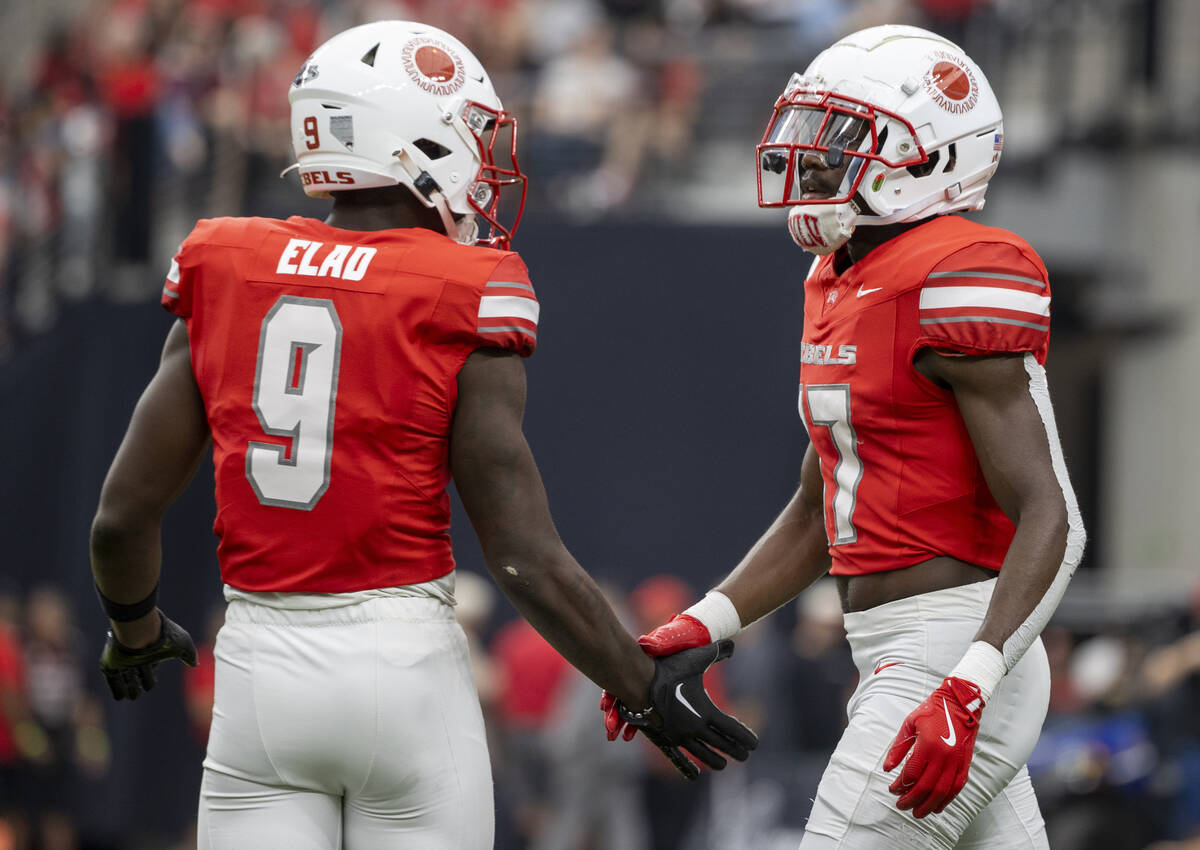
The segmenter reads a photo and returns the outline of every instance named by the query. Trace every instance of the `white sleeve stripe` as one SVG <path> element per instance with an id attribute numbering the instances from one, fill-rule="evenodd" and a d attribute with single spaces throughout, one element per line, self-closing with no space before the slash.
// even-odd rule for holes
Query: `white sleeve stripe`
<path id="1" fill-rule="evenodd" d="M 172 259 L 170 268 L 166 276 L 167 280 L 176 283 L 178 283 L 180 279 L 180 272 L 178 264 L 176 260 Z"/>
<path id="2" fill-rule="evenodd" d="M 1055 476 L 1061 489 L 1067 512 L 1068 528 L 1063 560 L 1057 573 L 1043 597 L 1030 615 L 1004 643 L 1003 652 L 1007 669 L 1011 670 L 1041 633 L 1061 601 L 1067 586 L 1080 562 L 1086 541 L 1086 535 L 1075 495 L 1068 475 L 1050 399 L 1045 370 L 1031 353 L 1024 356 L 1025 369 L 1029 377 L 1029 390 L 1045 428 Z"/>
<path id="3" fill-rule="evenodd" d="M 1008 309 L 1048 317 L 1051 297 L 1011 289 L 990 287 L 951 286 L 926 288 L 922 289 L 919 301 L 919 308 L 923 310 L 932 309 L 944 309 L 968 307 Z"/>
<path id="4" fill-rule="evenodd" d="M 506 317 L 521 318 L 536 325 L 540 311 L 540 305 L 536 300 L 520 296 L 483 296 L 480 301 L 478 319 L 491 318 L 502 318 Z"/>
<path id="5" fill-rule="evenodd" d="M 485 333 L 495 333 L 518 332 L 530 337 L 536 341 L 537 337 L 535 332 L 527 328 L 513 325 L 507 326 L 481 326 L 477 327 L 477 332 L 482 334 Z"/>
<path id="6" fill-rule="evenodd" d="M 179 293 L 171 290 L 166 286 L 163 286 L 162 294 L 170 298 L 177 299 L 181 297 Z"/>
<path id="7" fill-rule="evenodd" d="M 489 281 L 484 285 L 487 287 L 495 287 L 512 288 L 524 290 L 531 292 L 535 291 L 531 285 L 526 283 L 517 282 L 495 281 Z"/>
<path id="8" fill-rule="evenodd" d="M 1043 281 L 1031 278 L 1003 273 L 964 270 L 962 271 L 948 271 L 931 273 L 926 278 L 931 279 L 958 278 L 981 278 L 1012 281 L 1044 289 L 1046 285 Z"/>

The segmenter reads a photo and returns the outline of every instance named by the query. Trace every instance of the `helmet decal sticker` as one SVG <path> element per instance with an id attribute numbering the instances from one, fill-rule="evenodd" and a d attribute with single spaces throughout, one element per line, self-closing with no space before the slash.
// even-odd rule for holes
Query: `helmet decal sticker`
<path id="1" fill-rule="evenodd" d="M 926 91 L 932 100 L 945 110 L 954 114 L 963 114 L 974 108 L 979 98 L 979 86 L 971 69 L 956 55 L 945 52 L 933 53 L 934 63 L 924 76 L 923 83 Z"/>
<path id="2" fill-rule="evenodd" d="M 354 137 L 353 116 L 349 115 L 336 115 L 330 117 L 330 130 L 332 135 L 348 149 L 353 150 L 354 144 Z"/>
<path id="3" fill-rule="evenodd" d="M 884 174 L 878 174 L 874 179 L 872 186 L 872 191 L 877 192 L 881 189 L 884 181 Z"/>
<path id="4" fill-rule="evenodd" d="M 406 43 L 401 52 L 401 60 L 405 70 L 413 81 L 424 90 L 438 96 L 444 96 L 457 92 L 465 82 L 465 74 L 463 62 L 454 50 L 448 45 L 438 40 L 426 37 L 417 37 Z"/>
<path id="5" fill-rule="evenodd" d="M 319 74 L 319 66 L 310 59 L 308 59 L 297 73 L 292 82 L 292 87 L 299 87 L 316 78 Z"/>

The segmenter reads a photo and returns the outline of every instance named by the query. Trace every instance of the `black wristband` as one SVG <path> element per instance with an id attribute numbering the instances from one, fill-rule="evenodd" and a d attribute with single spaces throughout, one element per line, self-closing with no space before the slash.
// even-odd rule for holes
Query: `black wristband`
<path id="1" fill-rule="evenodd" d="M 157 583 L 150 594 L 141 601 L 131 604 L 124 604 L 116 602 L 106 597 L 97 585 L 96 590 L 103 607 L 109 619 L 115 622 L 130 622 L 141 618 L 153 611 L 157 607 L 158 587 Z"/>

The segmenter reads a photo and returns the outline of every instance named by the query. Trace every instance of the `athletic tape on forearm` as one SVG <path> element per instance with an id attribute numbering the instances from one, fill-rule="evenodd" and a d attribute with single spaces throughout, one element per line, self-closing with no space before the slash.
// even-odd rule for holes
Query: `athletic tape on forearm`
<path id="1" fill-rule="evenodd" d="M 963 657 L 949 675 L 972 683 L 979 687 L 985 705 L 989 700 L 996 687 L 1008 670 L 1001 652 L 985 641 L 977 641 L 972 643 Z"/>
<path id="2" fill-rule="evenodd" d="M 731 600 L 724 594 L 716 590 L 708 592 L 704 598 L 683 612 L 696 619 L 706 627 L 713 642 L 733 637 L 741 630 L 742 626 L 739 615 Z"/>
<path id="3" fill-rule="evenodd" d="M 1066 545 L 1062 563 L 1048 590 L 1030 615 L 1004 643 L 1003 652 L 1006 669 L 1011 670 L 1043 630 L 1061 601 L 1067 586 L 1080 562 L 1086 541 L 1086 535 L 1078 505 L 1067 471 L 1050 398 L 1045 370 L 1032 355 L 1027 353 L 1024 358 L 1025 369 L 1029 377 L 1029 389 L 1046 431 L 1054 473 L 1061 489 L 1067 511 L 1068 527 Z"/>

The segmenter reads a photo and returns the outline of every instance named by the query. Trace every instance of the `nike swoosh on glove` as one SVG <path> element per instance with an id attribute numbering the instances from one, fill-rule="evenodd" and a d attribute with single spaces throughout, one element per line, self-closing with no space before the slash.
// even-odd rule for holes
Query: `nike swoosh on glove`
<path id="1" fill-rule="evenodd" d="M 687 779 L 696 779 L 700 770 L 681 750 L 714 770 L 723 769 L 727 763 L 721 753 L 740 761 L 745 761 L 758 743 L 757 735 L 735 718 L 721 711 L 712 701 L 703 685 L 703 674 L 711 665 L 731 656 L 734 648 L 732 640 L 723 640 L 717 643 L 690 649 L 668 656 L 655 659 L 655 673 L 650 686 L 650 707 L 642 711 L 632 711 L 620 701 L 615 702 L 621 721 L 639 730 L 657 746 Z"/>
<path id="2" fill-rule="evenodd" d="M 147 647 L 135 649 L 122 645 L 110 630 L 100 658 L 101 669 L 114 699 L 119 700 L 126 699 L 135 700 L 145 691 L 151 690 L 156 684 L 154 669 L 158 664 L 169 659 L 178 658 L 189 666 L 195 667 L 197 663 L 197 652 L 189 633 L 160 611 L 161 627 L 158 639 Z"/>
<path id="3" fill-rule="evenodd" d="M 898 796 L 897 807 L 903 810 L 912 809 L 916 818 L 940 812 L 953 800 L 966 784 L 984 702 L 976 685 L 964 679 L 949 677 L 919 706 L 906 718 L 890 747 L 882 766 L 885 773 L 895 769 L 908 754 L 901 771 L 888 788 Z"/>
<path id="4" fill-rule="evenodd" d="M 648 655 L 654 658 L 672 655 L 683 650 L 712 644 L 710 632 L 704 624 L 690 614 L 674 614 L 668 622 L 656 628 L 648 634 L 639 637 L 638 643 Z M 627 725 L 619 716 L 616 697 L 603 690 L 601 701 L 607 739 L 613 742 L 619 735 L 628 742 L 636 735 L 637 727 Z"/>

